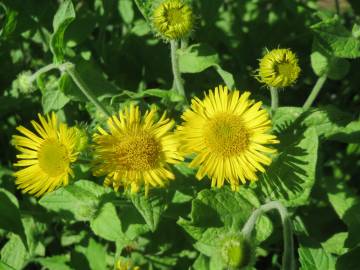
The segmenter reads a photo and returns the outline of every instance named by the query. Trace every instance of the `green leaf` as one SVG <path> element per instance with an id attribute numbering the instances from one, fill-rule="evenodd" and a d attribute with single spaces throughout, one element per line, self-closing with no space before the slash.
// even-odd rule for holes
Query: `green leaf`
<path id="1" fill-rule="evenodd" d="M 274 159 L 272 163 L 260 177 L 256 183 L 259 191 L 263 193 L 264 197 L 274 200 L 280 200 L 284 205 L 293 207 L 308 203 L 308 199 L 315 180 L 316 165 L 317 161 L 318 141 L 318 137 L 314 128 L 305 129 L 300 126 L 293 126 L 285 122 L 278 127 L 280 130 L 278 136 L 280 143 L 278 147 L 278 156 Z"/>
<path id="2" fill-rule="evenodd" d="M 139 212 L 143 217 L 146 223 L 153 232 L 155 231 L 159 223 L 161 215 L 167 207 L 166 196 L 168 195 L 164 192 L 159 190 L 152 190 L 148 196 L 144 196 L 143 194 L 135 194 L 131 195 L 131 200 L 134 205 Z"/>
<path id="3" fill-rule="evenodd" d="M 14 270 L 16 269 L 12 267 L 1 260 L 0 261 L 0 269 L 5 270 Z"/>
<path id="4" fill-rule="evenodd" d="M 310 27 L 315 32 L 315 48 L 319 48 L 323 51 L 329 52 L 330 55 L 341 58 L 355 58 L 360 57 L 360 40 L 353 36 L 351 32 L 344 27 L 338 17 L 333 18 L 325 20 Z"/>
<path id="5" fill-rule="evenodd" d="M 3 25 L 1 29 L 0 30 L 0 37 L 3 39 L 7 38 L 9 36 L 13 33 L 16 28 L 18 19 L 18 13 L 16 10 L 8 9 L 6 10 L 6 14 L 4 22 L 2 22 Z"/>
<path id="6" fill-rule="evenodd" d="M 54 17 L 53 22 L 53 33 L 50 40 L 50 47 L 55 59 L 55 63 L 60 63 L 64 61 L 65 52 L 64 35 L 67 28 L 70 24 L 75 18 L 75 12 L 73 4 L 71 0 L 66 0 L 62 2 Z"/>
<path id="7" fill-rule="evenodd" d="M 342 233 L 337 233 L 332 236 L 324 242 L 323 241 L 322 245 L 326 251 L 326 252 L 338 255 L 341 255 L 347 252 L 349 250 L 345 246 L 346 239 L 348 238 L 348 232 L 340 232 Z"/>
<path id="8" fill-rule="evenodd" d="M 2 262 L 17 270 L 23 269 L 25 265 L 26 259 L 28 258 L 28 254 L 24 245 L 21 239 L 18 235 L 14 234 L 13 233 L 10 237 L 9 241 L 5 244 L 1 250 L 1 258 Z"/>
<path id="9" fill-rule="evenodd" d="M 44 112 L 45 113 L 47 113 L 53 110 L 59 110 L 63 108 L 70 100 L 62 91 L 58 90 L 52 90 L 48 89 L 50 90 L 46 90 L 42 97 L 42 104 Z"/>
<path id="10" fill-rule="evenodd" d="M 85 256 L 87 259 L 89 263 L 90 268 L 92 269 L 101 270 L 105 270 L 107 269 L 106 264 L 106 248 L 102 245 L 98 243 L 93 239 L 90 239 L 89 242 L 88 247 L 79 249 Z"/>
<path id="11" fill-rule="evenodd" d="M 9 192 L 3 189 L 0 189 L 0 229 L 4 229 L 4 230 L 12 232 L 18 235 L 23 243 L 27 248 L 27 242 L 26 237 L 21 219 L 20 212 L 18 208 L 18 203 L 16 198 Z"/>
<path id="12" fill-rule="evenodd" d="M 56 270 L 71 270 L 72 268 L 67 264 L 70 260 L 69 256 L 67 255 L 56 255 L 58 256 L 54 256 L 43 258 L 37 258 L 35 261 L 39 263 L 44 267 L 47 269 Z"/>
<path id="13" fill-rule="evenodd" d="M 344 78 L 347 74 L 348 73 L 350 68 L 350 64 L 348 60 L 340 58 L 335 57 L 328 54 L 326 52 L 314 51 L 311 55 L 311 64 L 314 71 L 316 75 L 321 76 L 325 74 L 331 79 L 334 80 L 340 80 Z"/>
<path id="14" fill-rule="evenodd" d="M 72 219 L 79 221 L 87 221 L 92 219 L 96 214 L 99 208 L 100 204 L 101 196 L 106 193 L 106 189 L 102 186 L 96 184 L 92 182 L 85 180 L 79 180 L 72 184 L 58 189 L 53 192 L 47 194 L 39 200 L 40 205 L 41 205 L 49 210 L 57 212 L 60 215 L 65 218 Z"/>
<path id="15" fill-rule="evenodd" d="M 121 222 L 117 214 L 115 206 L 108 202 L 103 205 L 90 222 L 90 226 L 94 233 L 99 236 L 107 240 L 112 241 L 116 241 L 124 237 L 121 227 Z"/>
<path id="16" fill-rule="evenodd" d="M 150 21 L 151 13 L 153 5 L 154 0 L 135 0 L 135 2 L 138 8 L 144 17 L 148 22 Z"/>
<path id="17" fill-rule="evenodd" d="M 177 51 L 179 58 L 179 68 L 182 73 L 197 73 L 201 72 L 210 67 L 214 67 L 227 86 L 231 89 L 234 87 L 234 78 L 231 74 L 220 67 L 220 60 L 218 54 L 210 47 L 205 45 L 199 44 L 195 44 L 190 46 L 184 50 L 181 49 Z"/>
<path id="18" fill-rule="evenodd" d="M 335 263 L 336 261 L 334 257 L 330 254 L 326 252 L 323 248 L 319 247 L 308 247 L 300 246 L 299 251 L 299 258 L 301 266 L 300 270 L 335 270 Z"/>
<path id="19" fill-rule="evenodd" d="M 192 207 L 190 216 L 191 220 L 189 221 L 182 218 L 178 219 L 178 224 L 197 241 L 194 246 L 205 255 L 210 256 L 215 256 L 219 251 L 219 239 L 225 234 L 239 232 L 255 208 L 260 205 L 255 195 L 249 189 L 242 189 L 238 192 L 234 192 L 226 187 L 220 189 L 206 190 L 202 190 L 192 202 Z M 266 216 L 262 216 L 256 226 L 255 235 L 258 242 L 264 241 L 272 233 L 272 224 Z"/>
<path id="20" fill-rule="evenodd" d="M 360 233 L 358 229 L 360 225 L 360 200 L 356 193 L 352 190 L 343 182 L 335 182 L 335 180 L 330 181 L 326 181 L 325 186 L 327 191 L 327 195 L 330 202 L 335 211 L 341 220 L 343 220 L 348 227 L 349 232 L 349 236 L 346 242 L 347 246 L 351 246 L 352 247 L 360 243 Z"/>
<path id="21" fill-rule="evenodd" d="M 134 17 L 133 2 L 132 0 L 119 0 L 118 5 L 118 9 L 121 16 L 125 23 L 129 24 L 133 21 Z"/>
<path id="22" fill-rule="evenodd" d="M 334 140 L 349 143 L 355 143 L 360 142 L 360 120 L 355 120 L 353 116 L 342 111 L 333 106 L 329 105 L 325 107 L 307 110 L 303 112 L 302 108 L 294 107 L 282 107 L 277 109 L 273 117 L 273 123 L 275 123 L 275 129 L 278 130 L 282 126 L 298 126 L 311 127 L 315 129 L 318 136 L 323 140 Z"/>

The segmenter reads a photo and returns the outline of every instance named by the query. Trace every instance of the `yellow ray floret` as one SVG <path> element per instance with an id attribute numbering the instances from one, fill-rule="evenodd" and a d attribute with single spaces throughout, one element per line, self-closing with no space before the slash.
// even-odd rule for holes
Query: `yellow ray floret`
<path id="1" fill-rule="evenodd" d="M 248 180 L 252 181 L 257 179 L 256 171 L 265 172 L 264 165 L 268 165 L 272 162 L 268 154 L 276 152 L 268 145 L 278 143 L 278 141 L 275 136 L 267 133 L 271 128 L 271 123 L 267 112 L 261 108 L 261 102 L 256 103 L 252 100 L 249 100 L 250 92 L 245 92 L 241 94 L 237 90 L 229 92 L 227 87 L 220 86 L 215 88 L 215 91 L 210 90 L 203 100 L 196 97 L 192 100 L 191 107 L 183 113 L 182 118 L 185 121 L 178 128 L 178 135 L 181 142 L 181 146 L 180 150 L 187 154 L 195 154 L 195 157 L 190 164 L 191 167 L 198 168 L 196 176 L 200 181 L 205 175 L 212 179 L 212 186 L 220 187 L 224 185 L 225 180 L 229 182 L 233 190 L 237 190 L 241 182 L 244 183 Z"/>
<path id="2" fill-rule="evenodd" d="M 163 38 L 171 40 L 184 38 L 185 36 L 189 35 L 192 29 L 193 25 L 193 17 L 192 10 L 189 5 L 180 0 L 166 0 L 159 5 L 153 12 L 152 21 L 155 27 L 158 32 Z"/>
<path id="3" fill-rule="evenodd" d="M 34 133 L 28 129 L 22 126 L 17 127 L 17 130 L 24 135 L 14 135 L 13 140 L 15 147 L 22 153 L 17 155 L 18 161 L 13 165 L 24 168 L 14 173 L 17 186 L 25 192 L 36 196 L 40 196 L 44 194 L 53 191 L 56 187 L 67 185 L 69 181 L 69 175 L 72 175 L 71 163 L 75 161 L 78 154 L 75 150 L 77 140 L 75 130 L 70 128 L 65 124 L 59 122 L 55 114 L 56 113 L 46 116 L 38 115 L 40 122 L 30 121 L 36 133 Z"/>
<path id="4" fill-rule="evenodd" d="M 99 133 L 94 135 L 95 148 L 94 175 L 100 176 L 106 174 L 105 184 L 113 186 L 116 191 L 121 185 L 135 193 L 141 186 L 145 186 L 145 192 L 150 187 L 163 187 L 169 180 L 174 179 L 174 175 L 169 168 L 169 164 L 178 162 L 183 159 L 178 152 L 178 142 L 175 137 L 171 132 L 175 122 L 167 118 L 165 112 L 158 121 L 155 120 L 156 114 L 156 110 L 152 109 L 148 111 L 142 116 L 138 106 L 131 105 L 107 120 L 108 132 L 99 127 Z"/>
<path id="5" fill-rule="evenodd" d="M 260 61 L 258 73 L 257 78 L 260 82 L 264 83 L 270 87 L 281 88 L 293 85 L 296 81 L 298 77 L 301 70 L 298 64 L 298 59 L 292 51 L 288 49 L 274 49 L 266 54 Z"/>

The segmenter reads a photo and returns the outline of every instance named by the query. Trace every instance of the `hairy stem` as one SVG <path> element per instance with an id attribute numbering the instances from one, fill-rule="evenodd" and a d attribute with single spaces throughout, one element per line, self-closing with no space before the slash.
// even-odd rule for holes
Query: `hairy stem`
<path id="1" fill-rule="evenodd" d="M 305 110 L 309 109 L 312 105 L 314 101 L 318 95 L 323 86 L 327 79 L 327 75 L 326 74 L 320 77 L 319 77 L 310 94 L 305 102 L 303 106 L 304 111 Z"/>
<path id="2" fill-rule="evenodd" d="M 40 76 L 42 74 L 54 69 L 59 69 L 59 65 L 57 64 L 50 64 L 48 65 L 47 65 L 41 68 L 34 73 L 33 73 L 29 79 L 31 83 L 35 81 L 39 75 Z"/>
<path id="3" fill-rule="evenodd" d="M 109 117 L 111 117 L 111 115 L 105 107 L 105 106 L 98 101 L 96 97 L 88 87 L 77 72 L 74 65 L 68 62 L 64 69 L 65 72 L 70 75 L 70 76 L 74 82 L 91 103 L 92 102 L 103 114 L 104 114 Z"/>
<path id="4" fill-rule="evenodd" d="M 174 85 L 177 92 L 181 95 L 185 97 L 185 92 L 182 80 L 181 75 L 179 68 L 179 65 L 177 55 L 176 53 L 178 48 L 178 41 L 176 40 L 172 40 L 170 41 L 171 51 L 171 58 L 172 68 L 174 80 L 173 85 Z"/>
<path id="5" fill-rule="evenodd" d="M 278 108 L 279 104 L 279 100 L 278 89 L 274 87 L 270 87 L 271 99 L 271 110 L 274 111 Z"/>
<path id="6" fill-rule="evenodd" d="M 279 212 L 283 228 L 283 233 L 284 249 L 282 261 L 282 270 L 295 270 L 294 247 L 291 222 L 286 209 L 280 202 L 276 201 L 271 201 L 271 202 L 264 204 L 254 211 L 243 227 L 242 233 L 246 239 L 251 239 L 251 234 L 255 227 L 257 221 L 262 214 L 272 210 L 276 210 Z"/>

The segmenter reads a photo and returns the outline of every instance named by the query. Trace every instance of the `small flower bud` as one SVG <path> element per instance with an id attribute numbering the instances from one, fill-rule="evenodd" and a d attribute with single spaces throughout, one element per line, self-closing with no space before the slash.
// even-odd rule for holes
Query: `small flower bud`
<path id="1" fill-rule="evenodd" d="M 282 88 L 293 85 L 296 81 L 298 77 L 301 70 L 298 64 L 298 59 L 294 53 L 288 49 L 274 49 L 266 54 L 260 61 L 257 78 L 260 82 L 264 83 L 270 87 L 278 88 Z"/>
<path id="2" fill-rule="evenodd" d="M 127 259 L 119 258 L 116 263 L 115 266 L 115 270 L 139 270 L 141 269 L 137 266 L 133 266 L 133 263 L 129 260 Z"/>
<path id="3" fill-rule="evenodd" d="M 189 35 L 193 27 L 193 13 L 191 7 L 187 4 L 179 0 L 166 0 L 157 7 L 153 12 L 152 21 L 158 33 L 162 37 L 167 40 L 174 40 L 183 38 Z"/>
<path id="4" fill-rule="evenodd" d="M 87 148 L 88 144 L 88 136 L 85 129 L 81 127 L 77 126 L 73 127 L 72 128 L 75 134 L 76 140 L 76 147 L 75 145 L 76 152 L 81 152 L 85 150 Z"/>
<path id="5" fill-rule="evenodd" d="M 229 234 L 221 239 L 220 244 L 221 258 L 223 262 L 228 268 L 233 269 L 239 269 L 248 266 L 252 263 L 253 253 L 253 249 L 251 243 L 247 240 L 240 234 Z"/>
<path id="6" fill-rule="evenodd" d="M 31 78 L 32 74 L 30 71 L 26 71 L 24 72 L 23 72 L 18 75 L 17 82 L 19 89 L 22 93 L 27 94 L 33 92 L 35 89 L 33 82 Z"/>

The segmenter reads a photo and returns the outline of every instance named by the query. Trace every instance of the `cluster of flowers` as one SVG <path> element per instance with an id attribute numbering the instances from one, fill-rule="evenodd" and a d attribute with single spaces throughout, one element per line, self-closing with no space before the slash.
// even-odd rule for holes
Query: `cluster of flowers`
<path id="1" fill-rule="evenodd" d="M 113 186 L 116 191 L 121 186 L 136 193 L 143 185 L 146 193 L 150 187 L 163 187 L 171 180 L 175 178 L 170 165 L 183 161 L 186 156 L 191 160 L 189 167 L 198 169 L 195 177 L 200 180 L 206 176 L 210 178 L 213 187 L 222 187 L 225 181 L 229 182 L 233 190 L 237 190 L 240 184 L 257 179 L 256 171 L 265 172 L 264 165 L 269 165 L 271 161 L 270 154 L 275 152 L 269 145 L 279 143 L 275 136 L 270 134 L 271 124 L 267 111 L 261 108 L 261 103 L 249 99 L 250 92 L 229 91 L 227 87 L 220 86 L 208 92 L 202 100 L 196 97 L 192 99 L 191 105 L 182 115 L 183 122 L 174 129 L 175 121 L 168 118 L 165 111 L 158 120 L 156 109 L 151 109 L 142 114 L 138 106 L 131 105 L 108 119 L 106 130 L 99 126 L 97 131 L 93 136 L 93 143 L 89 146 L 93 153 L 92 169 L 95 176 L 106 176 L 104 183 Z M 23 135 L 13 135 L 13 141 L 16 147 L 21 153 L 17 156 L 18 160 L 14 165 L 23 168 L 15 173 L 16 183 L 21 190 L 39 196 L 69 183 L 69 175 L 73 175 L 71 166 L 76 160 L 79 154 L 77 146 L 82 137 L 76 128 L 68 126 L 57 119 L 56 115 L 53 113 L 46 116 L 39 115 L 39 122 L 30 121 L 36 133 L 22 126 L 16 128 Z"/>
<path id="2" fill-rule="evenodd" d="M 107 127 L 99 127 L 89 147 L 93 152 L 92 168 L 94 176 L 105 176 L 104 184 L 112 187 L 117 190 L 121 187 L 134 193 L 144 186 L 146 195 L 150 187 L 162 187 L 175 178 L 170 165 L 182 162 L 185 158 L 189 158 L 189 167 L 197 169 L 196 178 L 200 180 L 206 176 L 210 178 L 212 187 L 222 187 L 227 180 L 233 190 L 238 190 L 240 184 L 257 180 L 257 171 L 264 172 L 264 165 L 271 164 L 271 154 L 276 151 L 270 145 L 278 143 L 276 136 L 269 134 L 271 123 L 267 111 L 261 108 L 261 103 L 249 99 L 250 92 L 229 91 L 227 87 L 219 86 L 205 94 L 205 99 L 193 98 L 190 107 L 183 112 L 182 117 L 183 122 L 174 129 L 175 121 L 168 118 L 165 111 L 158 120 L 156 108 L 151 109 L 142 114 L 138 106 L 131 105 L 107 119 Z M 80 150 L 79 145 L 84 137 L 78 129 L 60 122 L 54 113 L 46 116 L 39 115 L 39 122 L 33 121 L 31 123 L 36 133 L 22 126 L 16 129 L 23 135 L 13 135 L 14 146 L 22 153 L 17 155 L 18 160 L 14 165 L 23 168 L 15 172 L 17 186 L 25 192 L 39 196 L 69 183 L 69 175 L 73 177 L 72 164 L 77 160 Z M 191 8 L 181 0 L 168 0 L 161 3 L 153 12 L 152 22 L 159 35 L 166 40 L 177 40 L 186 37 L 191 31 L 194 19 Z M 257 79 L 268 86 L 272 91 L 292 85 L 298 77 L 300 70 L 295 54 L 287 49 L 276 49 L 267 53 L 260 61 Z"/>

